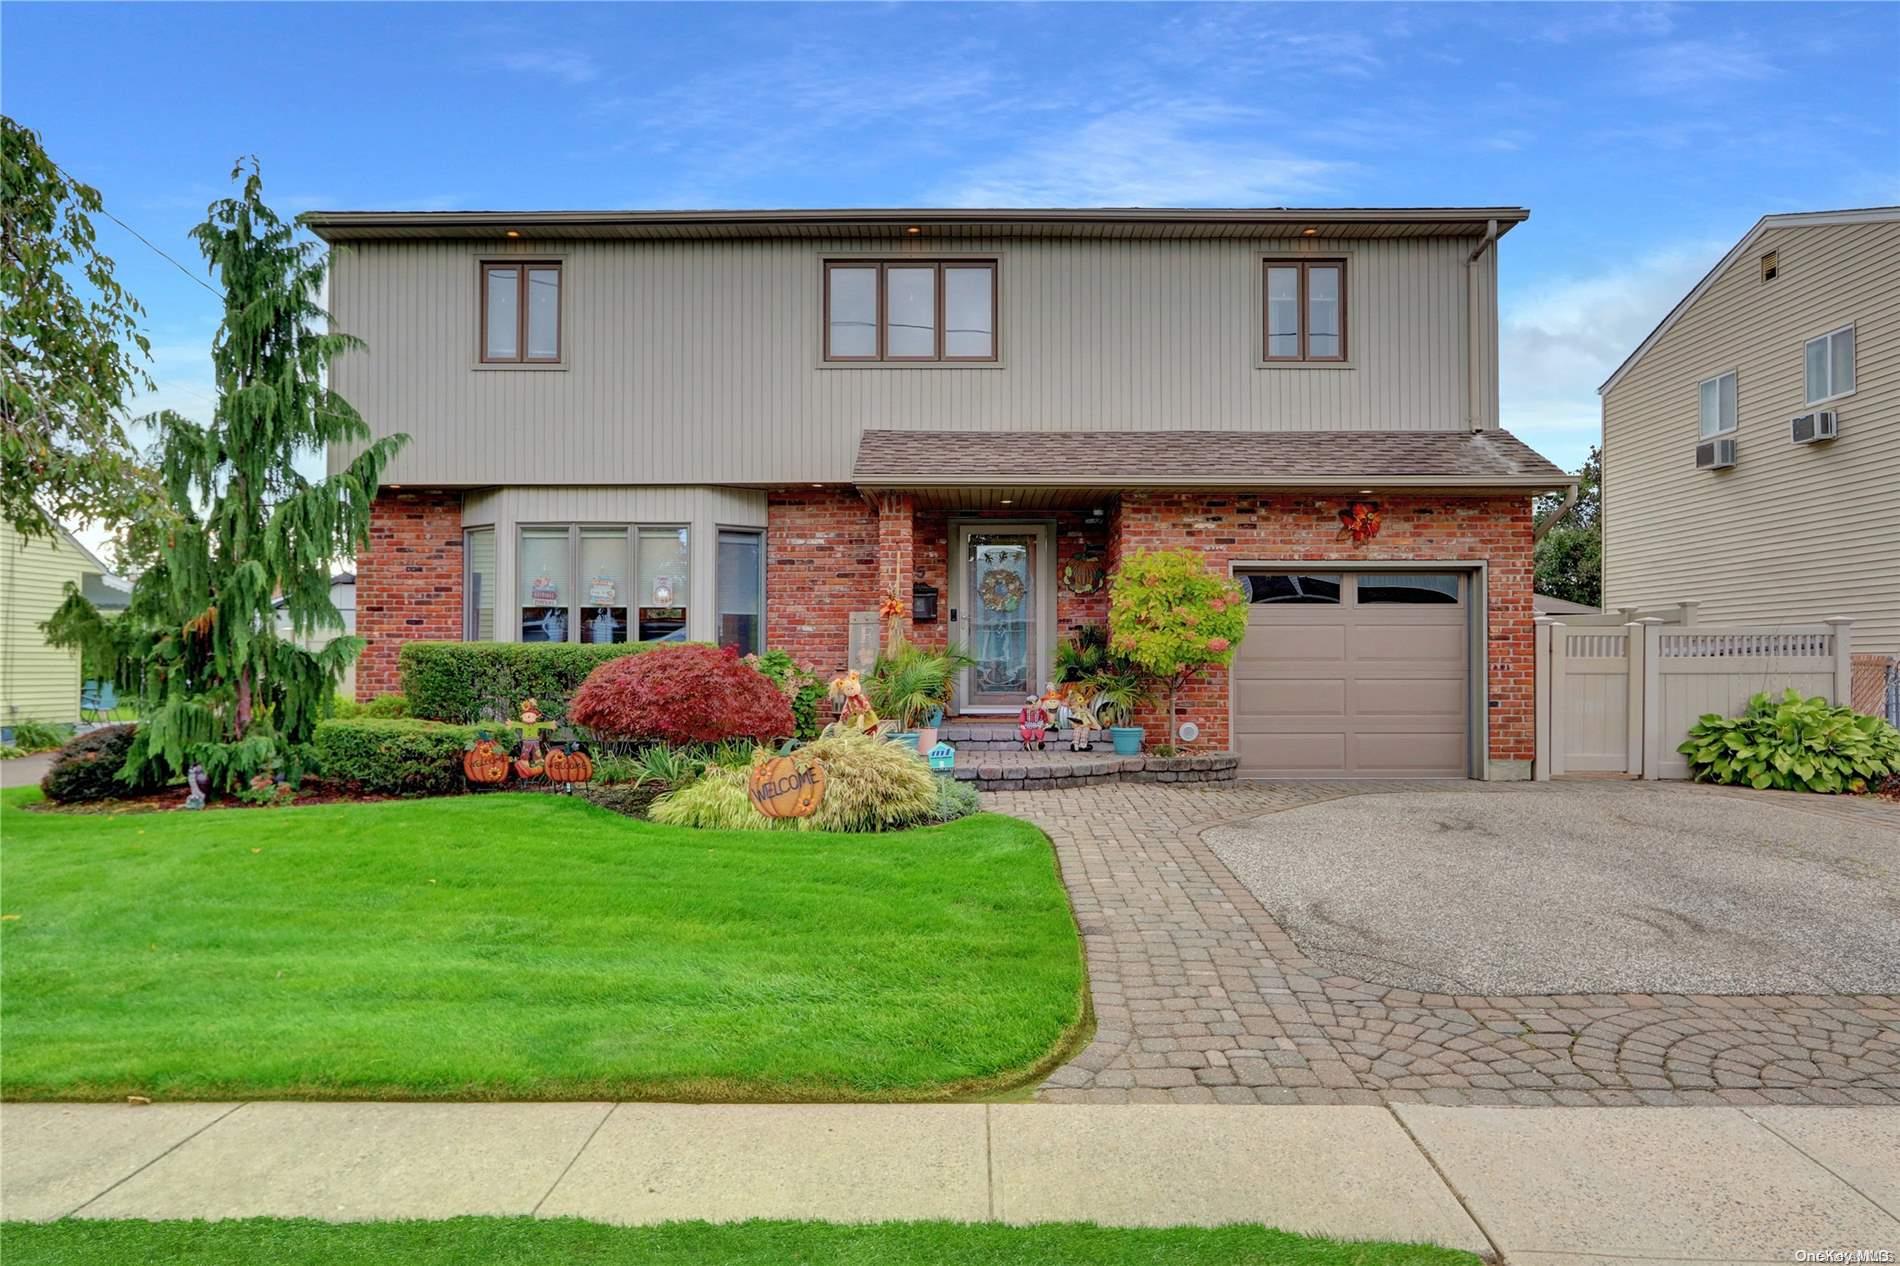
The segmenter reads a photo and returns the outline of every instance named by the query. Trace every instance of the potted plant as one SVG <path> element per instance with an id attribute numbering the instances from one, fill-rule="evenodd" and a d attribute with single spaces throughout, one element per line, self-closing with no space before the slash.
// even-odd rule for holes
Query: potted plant
<path id="1" fill-rule="evenodd" d="M 955 646 L 933 651 L 898 638 L 886 646 L 865 683 L 865 691 L 876 714 L 896 724 L 892 739 L 925 751 L 935 745 L 937 724 L 954 699 L 956 675 L 974 662 L 970 656 Z"/>
<path id="2" fill-rule="evenodd" d="M 1169 550 L 1138 550 L 1124 557 L 1110 590 L 1110 650 L 1123 656 L 1149 679 L 1167 685 L 1168 698 L 1166 746 L 1174 746 L 1178 724 L 1179 689 L 1208 667 L 1228 665 L 1247 628 L 1248 596 L 1235 582 L 1211 568 L 1199 551 L 1185 548 Z"/>
<path id="3" fill-rule="evenodd" d="M 1055 666 L 1056 680 L 1070 684 L 1074 694 L 1079 695 L 1095 729 L 1106 728 L 1117 754 L 1138 755 L 1145 730 L 1128 724 L 1149 693 L 1148 683 L 1142 671 L 1111 647 L 1109 630 L 1101 625 L 1080 627 L 1057 648 Z"/>

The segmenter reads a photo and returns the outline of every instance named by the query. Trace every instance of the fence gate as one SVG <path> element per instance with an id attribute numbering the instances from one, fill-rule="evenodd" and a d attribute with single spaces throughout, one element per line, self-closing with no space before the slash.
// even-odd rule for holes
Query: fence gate
<path id="1" fill-rule="evenodd" d="M 1693 605 L 1686 604 L 1673 614 L 1635 617 L 1616 627 L 1619 615 L 1539 620 L 1536 634 L 1537 754 L 1535 777 L 1541 780 L 1574 773 L 1620 773 L 1652 779 L 1688 778 L 1688 761 L 1675 750 L 1697 719 L 1705 713 L 1738 714 L 1757 691 L 1778 694 L 1792 686 L 1805 697 L 1819 695 L 1834 703 L 1848 703 L 1852 691 L 1851 620 L 1834 619 L 1812 624 L 1772 626 L 1710 626 L 1693 624 Z"/>

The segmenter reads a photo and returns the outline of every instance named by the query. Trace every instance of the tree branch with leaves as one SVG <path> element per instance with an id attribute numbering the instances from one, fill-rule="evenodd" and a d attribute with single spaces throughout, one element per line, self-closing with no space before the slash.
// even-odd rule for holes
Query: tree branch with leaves
<path id="1" fill-rule="evenodd" d="M 91 217 L 104 209 L 98 190 L 72 179 L 48 156 L 37 134 L 8 117 L 0 116 L 0 376 L 0 513 L 22 536 L 51 536 L 60 521 L 82 520 L 116 526 L 136 517 L 155 495 L 154 485 L 121 421 L 127 398 L 153 385 L 144 367 L 150 345 L 138 327 L 144 311 L 116 280 L 113 261 L 98 251 Z"/>

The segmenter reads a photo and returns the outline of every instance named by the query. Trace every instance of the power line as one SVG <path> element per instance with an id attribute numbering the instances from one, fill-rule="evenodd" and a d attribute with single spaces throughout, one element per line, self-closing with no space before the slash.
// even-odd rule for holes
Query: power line
<path id="1" fill-rule="evenodd" d="M 102 198 L 99 212 L 179 270 L 184 275 L 222 301 L 224 296 L 204 280 L 105 207 Z M 53 160 L 47 155 L 47 161 L 64 177 L 73 184 L 85 184 Z"/>

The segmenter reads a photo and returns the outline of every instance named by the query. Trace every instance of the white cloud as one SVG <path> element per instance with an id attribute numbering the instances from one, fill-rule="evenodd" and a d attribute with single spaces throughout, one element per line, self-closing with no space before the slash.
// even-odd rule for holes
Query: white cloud
<path id="1" fill-rule="evenodd" d="M 567 49 L 526 49 L 503 53 L 493 59 L 494 64 L 504 69 L 523 73 L 547 75 L 575 85 L 591 82 L 600 76 L 600 67 L 591 54 L 582 51 Z"/>
<path id="2" fill-rule="evenodd" d="M 1708 91 L 1724 84 L 1761 81 L 1779 74 L 1779 67 L 1748 38 L 1737 36 L 1724 40 L 1682 40 L 1659 43 L 1634 50 L 1627 55 L 1629 84 L 1638 91 L 1659 95 L 1673 95 Z"/>
<path id="3" fill-rule="evenodd" d="M 1139 107 L 1098 116 L 1075 129 L 1045 133 L 1006 158 L 978 167 L 942 188 L 934 200 L 961 206 L 1050 206 L 1271 205 L 1330 191 L 1353 165 L 1344 162 L 1292 156 L 1257 141 L 1208 132 L 1216 125 L 1241 122 L 1239 113 L 1222 109 L 1187 107 L 1167 111 Z"/>
<path id="4" fill-rule="evenodd" d="M 1598 388 L 1730 246 L 1730 242 L 1702 241 L 1678 244 L 1597 276 L 1559 279 L 1532 287 L 1504 301 L 1500 327 L 1501 411 L 1503 425 L 1567 468 L 1573 468 L 1599 436 Z"/>

